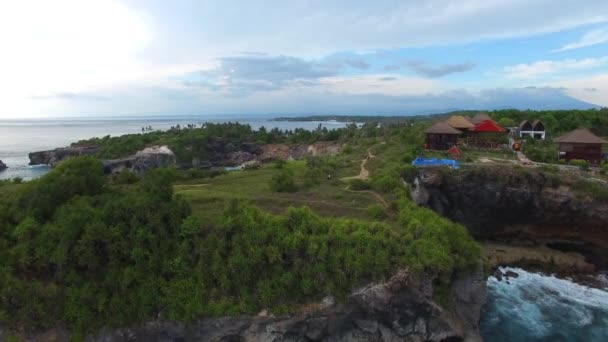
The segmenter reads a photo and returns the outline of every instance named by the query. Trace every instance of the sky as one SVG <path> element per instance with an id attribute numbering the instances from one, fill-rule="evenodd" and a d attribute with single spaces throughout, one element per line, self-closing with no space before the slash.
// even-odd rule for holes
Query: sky
<path id="1" fill-rule="evenodd" d="M 501 108 L 560 109 L 608 106 L 608 0 L 434 0 L 418 1 L 384 0 L 367 1 L 349 0 L 276 1 L 194 0 L 8 0 L 0 3 L 0 118 L 95 116 L 265 114 L 290 115 L 325 114 L 410 115 L 461 109 L 496 109 Z"/>

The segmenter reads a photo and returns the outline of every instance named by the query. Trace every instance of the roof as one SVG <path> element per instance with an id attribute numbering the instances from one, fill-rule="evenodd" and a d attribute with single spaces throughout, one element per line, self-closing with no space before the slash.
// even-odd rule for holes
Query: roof
<path id="1" fill-rule="evenodd" d="M 488 114 L 484 113 L 478 113 L 477 115 L 473 117 L 471 121 L 472 121 L 473 124 L 478 124 L 482 122 L 487 120 L 491 120 L 493 121 L 489 116 Z"/>
<path id="2" fill-rule="evenodd" d="M 575 143 L 598 144 L 608 144 L 608 141 L 605 140 L 597 136 L 587 129 L 585 128 L 578 128 L 556 139 L 555 141 L 561 143 Z"/>
<path id="3" fill-rule="evenodd" d="M 520 123 L 519 128 L 519 129 L 524 131 L 528 131 L 532 130 L 532 125 L 528 120 L 524 120 Z"/>
<path id="4" fill-rule="evenodd" d="M 457 115 L 453 115 L 446 121 L 451 127 L 459 129 L 466 129 L 473 128 L 474 124 L 471 123 L 470 119 L 463 117 L 465 116 Z"/>
<path id="5" fill-rule="evenodd" d="M 425 133 L 438 134 L 451 134 L 455 135 L 457 134 L 461 134 L 462 132 L 456 129 L 451 126 L 446 122 L 438 122 L 433 125 L 425 131 Z"/>
<path id="6" fill-rule="evenodd" d="M 544 130 L 544 125 L 541 120 L 536 120 L 532 122 L 532 126 L 535 131 L 539 131 Z M 540 124 L 540 128 L 539 126 Z M 541 129 L 538 129 L 539 128 Z"/>
<path id="7" fill-rule="evenodd" d="M 472 130 L 472 131 L 479 132 L 502 132 L 506 131 L 505 129 L 500 126 L 495 122 L 492 120 L 485 120 L 476 125 Z"/>

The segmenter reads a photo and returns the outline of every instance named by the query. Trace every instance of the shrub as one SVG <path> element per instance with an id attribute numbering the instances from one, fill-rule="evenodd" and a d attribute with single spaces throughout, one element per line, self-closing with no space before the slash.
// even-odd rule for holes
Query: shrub
<path id="1" fill-rule="evenodd" d="M 285 160 L 281 159 L 276 159 L 273 164 L 274 168 L 279 170 L 284 168 L 286 166 L 287 162 Z"/>
<path id="2" fill-rule="evenodd" d="M 270 183 L 271 190 L 275 192 L 293 192 L 297 191 L 297 187 L 294 178 L 294 174 L 292 170 L 284 167 L 272 176 Z"/>
<path id="3" fill-rule="evenodd" d="M 554 173 L 559 173 L 559 167 L 558 167 L 554 165 L 541 165 L 538 169 L 539 171 L 547 173 L 551 173 L 556 174 Z"/>
<path id="4" fill-rule="evenodd" d="M 139 176 L 133 172 L 127 169 L 123 169 L 122 171 L 113 177 L 115 183 L 117 184 L 121 184 L 125 185 L 129 184 L 133 184 L 139 181 Z"/>
<path id="5" fill-rule="evenodd" d="M 12 180 L 13 184 L 19 184 L 23 183 L 23 178 L 19 177 L 14 177 Z"/>
<path id="6" fill-rule="evenodd" d="M 578 193 L 583 194 L 591 195 L 595 199 L 604 201 L 608 201 L 608 186 L 605 185 L 597 181 L 594 181 L 582 179 L 575 183 L 573 187 Z"/>
<path id="7" fill-rule="evenodd" d="M 583 171 L 587 171 L 591 168 L 590 167 L 589 163 L 585 160 L 576 159 L 572 159 L 569 163 L 570 165 L 577 166 Z"/>
<path id="8" fill-rule="evenodd" d="M 382 205 L 377 204 L 373 204 L 368 207 L 367 210 L 368 215 L 373 218 L 376 219 L 380 220 L 386 218 L 386 214 L 385 209 Z"/>
<path id="9" fill-rule="evenodd" d="M 352 190 L 359 191 L 366 190 L 370 189 L 370 185 L 368 182 L 358 178 L 357 178 L 349 181 L 349 188 Z"/>

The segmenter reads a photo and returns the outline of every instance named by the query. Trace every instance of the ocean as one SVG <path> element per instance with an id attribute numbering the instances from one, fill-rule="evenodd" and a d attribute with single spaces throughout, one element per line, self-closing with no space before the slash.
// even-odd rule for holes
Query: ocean
<path id="1" fill-rule="evenodd" d="M 522 341 L 544 341 L 548 342 L 569 341 L 608 341 L 608 288 L 593 288 L 578 284 L 569 280 L 527 271 L 517 268 L 502 268 L 503 273 L 510 271 L 517 273 L 518 277 L 500 281 L 493 276 L 488 279 L 488 299 L 482 312 L 481 333 L 485 341 L 501 342 Z"/>
<path id="2" fill-rule="evenodd" d="M 18 177 L 28 180 L 41 176 L 50 170 L 47 166 L 29 166 L 28 153 L 68 146 L 69 144 L 77 141 L 94 137 L 113 136 L 141 133 L 141 128 L 149 126 L 156 130 L 166 130 L 175 125 L 200 124 L 206 122 L 220 123 L 225 122 L 238 122 L 251 125 L 254 130 L 263 126 L 269 129 L 276 127 L 280 129 L 293 129 L 297 128 L 314 129 L 320 124 L 328 129 L 344 127 L 345 123 L 330 121 L 326 122 L 314 121 L 272 121 L 272 117 L 258 116 L 254 117 L 234 116 L 206 116 L 204 117 L 141 117 L 119 118 L 82 118 L 48 119 L 18 119 L 12 120 L 0 119 L 0 158 L 9 168 L 0 172 L 0 179 L 10 179 Z"/>

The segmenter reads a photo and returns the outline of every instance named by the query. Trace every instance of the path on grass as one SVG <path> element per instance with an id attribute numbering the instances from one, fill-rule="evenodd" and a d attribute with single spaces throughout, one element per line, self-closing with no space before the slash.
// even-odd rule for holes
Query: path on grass
<path id="1" fill-rule="evenodd" d="M 366 167 L 367 162 L 371 159 L 375 158 L 371 151 L 371 147 L 367 149 L 367 156 L 361 161 L 360 168 L 360 173 L 356 176 L 343 178 L 343 180 L 360 179 L 364 181 L 369 181 L 369 171 Z M 352 190 L 347 187 L 344 189 L 347 191 L 361 193 L 366 193 L 370 194 L 376 198 L 385 208 L 389 208 L 389 204 L 380 194 L 375 191 L 371 190 Z"/>

